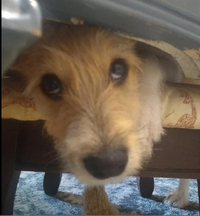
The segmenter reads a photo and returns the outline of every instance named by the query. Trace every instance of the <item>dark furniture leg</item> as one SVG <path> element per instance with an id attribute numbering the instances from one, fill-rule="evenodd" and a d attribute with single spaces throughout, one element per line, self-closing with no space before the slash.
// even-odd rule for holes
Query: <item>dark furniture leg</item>
<path id="1" fill-rule="evenodd" d="M 20 173 L 20 171 L 16 171 L 16 161 L 17 149 L 19 133 L 19 129 L 20 125 L 19 121 L 11 120 L 2 120 L 2 147 L 1 145 L 2 153 L 1 157 L 2 159 L 2 185 L 1 183 L 2 194 L 1 199 L 2 197 L 1 205 L 2 203 L 1 214 L 4 215 L 12 215 L 13 213 L 13 208 L 16 189 Z"/>
<path id="2" fill-rule="evenodd" d="M 197 179 L 198 192 L 199 202 L 199 213 L 200 211 L 200 179 Z"/>
<path id="3" fill-rule="evenodd" d="M 5 196 L 4 197 L 2 200 L 2 210 L 1 215 L 13 215 L 13 211 L 15 195 L 18 182 L 20 174 L 20 171 L 16 171 L 14 172 L 10 175 L 10 179 L 7 181 L 9 181 L 9 185 L 6 189 L 6 194 L 5 194 L 1 197 Z M 3 182 L 2 186 L 3 188 L 3 184 L 4 184 Z"/>
<path id="4" fill-rule="evenodd" d="M 150 198 L 153 192 L 154 188 L 154 178 L 152 177 L 137 177 L 137 182 L 138 188 L 142 197 L 145 198 Z"/>
<path id="5" fill-rule="evenodd" d="M 46 194 L 52 196 L 56 195 L 57 192 L 62 178 L 62 174 L 58 173 L 50 173 L 46 172 L 44 177 L 43 186 L 44 190 Z"/>

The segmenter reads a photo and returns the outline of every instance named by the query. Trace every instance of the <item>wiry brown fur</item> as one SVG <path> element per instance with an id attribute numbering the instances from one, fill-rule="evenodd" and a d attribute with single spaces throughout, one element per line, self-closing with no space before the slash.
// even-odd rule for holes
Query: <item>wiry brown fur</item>
<path id="1" fill-rule="evenodd" d="M 141 107 L 138 80 L 141 73 L 141 62 L 134 52 L 135 41 L 123 38 L 103 29 L 84 26 L 69 26 L 53 22 L 47 22 L 44 26 L 44 34 L 41 39 L 21 55 L 12 68 L 16 70 L 21 71 L 27 80 L 26 93 L 34 98 L 38 108 L 44 115 L 46 119 L 46 128 L 49 134 L 55 138 L 56 147 L 60 153 L 63 160 L 63 164 L 67 164 L 70 169 L 80 180 L 86 184 L 95 185 L 100 185 L 111 181 L 120 179 L 128 175 L 135 174 L 141 167 L 143 161 L 151 155 L 152 140 L 144 141 L 147 137 L 139 137 L 139 132 L 144 125 L 140 124 L 140 111 Z M 103 180 L 95 179 L 92 175 L 87 172 L 82 163 L 81 159 L 89 155 L 97 155 L 107 149 L 113 149 L 119 146 L 125 146 L 128 151 L 128 162 L 124 171 L 120 176 Z M 44 95 L 40 88 L 41 77 L 48 72 L 55 73 L 62 83 L 64 90 L 61 100 L 53 100 Z M 128 75 L 122 84 L 118 84 L 111 79 L 109 70 L 112 61 L 118 58 L 125 59 L 129 68 Z"/>

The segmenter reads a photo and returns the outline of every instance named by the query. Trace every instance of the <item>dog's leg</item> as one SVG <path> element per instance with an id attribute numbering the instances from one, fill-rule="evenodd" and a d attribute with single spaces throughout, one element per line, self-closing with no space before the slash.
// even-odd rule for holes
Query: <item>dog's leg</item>
<path id="1" fill-rule="evenodd" d="M 95 187 L 85 187 L 84 196 L 84 214 L 87 215 L 117 215 L 118 213 L 117 208 L 116 210 L 109 201 L 107 195 L 105 191 L 104 186 L 97 186 Z"/>
<path id="2" fill-rule="evenodd" d="M 176 206 L 180 208 L 183 208 L 187 206 L 189 201 L 188 200 L 188 193 L 190 180 L 188 179 L 179 179 L 179 185 L 177 189 L 171 194 L 166 197 L 165 202 L 166 202 L 170 205 Z"/>

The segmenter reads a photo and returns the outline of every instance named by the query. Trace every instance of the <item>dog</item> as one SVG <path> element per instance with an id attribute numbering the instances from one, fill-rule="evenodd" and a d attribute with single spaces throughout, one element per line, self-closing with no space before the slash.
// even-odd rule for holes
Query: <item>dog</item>
<path id="1" fill-rule="evenodd" d="M 171 194 L 166 197 L 165 200 L 166 203 L 172 206 L 175 206 L 179 208 L 183 208 L 187 206 L 188 206 L 189 203 L 188 196 L 189 189 L 190 179 L 179 179 L 179 184 L 177 189 Z"/>
<path id="2" fill-rule="evenodd" d="M 143 53 L 137 52 L 137 42 L 126 38 L 99 27 L 76 26 L 50 21 L 44 21 L 43 28 L 43 37 L 22 53 L 9 70 L 14 73 L 19 75 L 23 81 L 25 95 L 33 98 L 38 108 L 45 118 L 45 127 L 48 133 L 53 137 L 56 148 L 61 158 L 63 167 L 67 166 L 74 175 L 85 185 L 84 200 L 84 214 L 103 215 L 118 214 L 117 210 L 111 205 L 104 190 L 105 184 L 121 180 L 127 176 L 137 174 L 147 160 L 151 157 L 153 144 L 158 142 L 164 133 L 162 126 L 161 109 L 161 97 L 164 81 L 166 77 L 165 68 L 160 63 L 166 63 L 166 59 L 153 55 L 149 52 Z"/>

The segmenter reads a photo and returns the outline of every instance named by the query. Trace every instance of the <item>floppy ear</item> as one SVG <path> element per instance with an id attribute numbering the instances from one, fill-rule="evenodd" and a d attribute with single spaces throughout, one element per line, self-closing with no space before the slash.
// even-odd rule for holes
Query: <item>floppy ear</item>
<path id="1" fill-rule="evenodd" d="M 10 88 L 14 89 L 19 92 L 25 92 L 26 88 L 28 85 L 30 81 L 34 76 L 38 66 L 43 60 L 43 54 L 42 50 L 38 47 L 38 43 L 35 43 L 30 47 L 22 52 L 18 57 L 16 60 L 5 73 L 2 80 L 2 84 L 5 86 L 12 87 Z"/>
<path id="2" fill-rule="evenodd" d="M 144 58 L 147 56 L 151 56 L 154 55 L 158 58 L 160 65 L 162 69 L 165 73 L 165 81 L 168 82 L 173 83 L 177 83 L 181 82 L 184 76 L 183 72 L 180 66 L 176 60 L 169 54 L 157 48 L 141 42 L 137 42 L 135 46 L 135 50 L 139 57 Z"/>
<path id="3" fill-rule="evenodd" d="M 27 84 L 27 80 L 24 74 L 21 72 L 17 70 L 10 68 L 12 69 L 8 69 L 4 75 L 3 78 L 2 82 L 3 86 L 11 87 L 11 88 L 16 90 L 18 92 L 24 92 L 26 88 Z"/>
<path id="4" fill-rule="evenodd" d="M 23 57 L 18 57 L 14 64 L 11 66 L 10 67 L 5 73 L 2 80 L 2 83 L 4 87 L 8 87 L 17 91 L 18 92 L 24 92 L 28 83 L 27 75 L 26 71 L 25 66 L 28 56 L 27 57 L 23 55 L 22 53 Z M 23 63 L 24 61 L 24 65 Z"/>
<path id="5" fill-rule="evenodd" d="M 39 68 L 41 64 L 43 64 L 45 57 L 49 55 L 47 51 L 44 47 L 45 43 L 47 46 L 50 44 L 48 38 L 50 34 L 50 32 L 55 30 L 52 26 L 57 25 L 59 25 L 58 24 L 52 21 L 43 21 L 43 36 L 36 41 L 30 46 L 23 51 L 22 52 L 15 61 L 5 73 L 2 80 L 2 84 L 10 87 L 22 92 L 25 91 L 30 82 L 30 80 L 32 81 L 36 76 L 38 69 Z"/>

